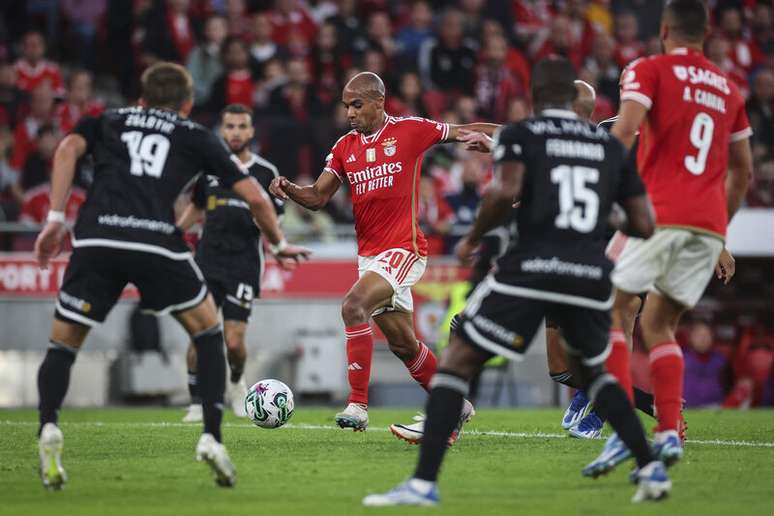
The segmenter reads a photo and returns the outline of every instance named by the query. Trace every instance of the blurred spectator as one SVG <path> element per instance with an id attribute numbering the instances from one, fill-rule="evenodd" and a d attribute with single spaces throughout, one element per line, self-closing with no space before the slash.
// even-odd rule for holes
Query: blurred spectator
<path id="1" fill-rule="evenodd" d="M 146 32 L 143 42 L 143 48 L 149 64 L 157 60 L 167 60 L 184 64 L 195 45 L 195 28 L 192 18 L 189 13 L 190 0 L 167 0 L 148 16 Z"/>
<path id="2" fill-rule="evenodd" d="M 707 58 L 715 64 L 735 82 L 739 87 L 743 95 L 746 96 L 748 90 L 747 75 L 744 69 L 737 64 L 734 60 L 729 57 L 729 51 L 730 47 L 729 40 L 721 34 L 714 34 L 708 38 L 705 44 L 705 53 Z"/>
<path id="3" fill-rule="evenodd" d="M 640 37 L 646 41 L 659 34 L 661 18 L 665 2 L 650 0 L 611 0 L 611 6 L 614 13 L 629 12 L 633 13 L 637 19 Z"/>
<path id="4" fill-rule="evenodd" d="M 516 123 L 530 116 L 530 108 L 528 102 L 523 98 L 515 98 L 510 101 L 508 108 L 507 123 Z"/>
<path id="5" fill-rule="evenodd" d="M 62 76 L 58 65 L 45 59 L 46 45 L 43 34 L 37 31 L 29 31 L 22 37 L 21 56 L 15 64 L 16 78 L 16 84 L 19 89 L 28 93 L 45 84 L 53 91 L 55 95 L 60 96 L 64 94 L 64 86 Z"/>
<path id="6" fill-rule="evenodd" d="M 463 21 L 464 33 L 467 38 L 476 39 L 480 37 L 482 30 L 483 21 L 482 11 L 487 0 L 459 0 L 458 3 L 460 9 L 463 15 Z"/>
<path id="7" fill-rule="evenodd" d="M 11 167 L 8 159 L 13 142 L 13 138 L 12 134 L 7 127 L 0 126 L 0 221 L 11 221 L 16 220 L 23 198 L 21 189 L 19 185 L 19 174 L 17 170 Z"/>
<path id="8" fill-rule="evenodd" d="M 409 72 L 402 75 L 400 79 L 398 90 L 396 94 L 388 96 L 386 103 L 386 110 L 390 115 L 397 116 L 411 116 L 428 117 L 428 113 L 422 95 L 422 88 L 421 83 L 417 74 L 413 72 Z"/>
<path id="9" fill-rule="evenodd" d="M 11 163 L 14 168 L 21 169 L 30 153 L 35 149 L 35 140 L 41 127 L 45 125 L 54 125 L 54 94 L 51 88 L 45 83 L 32 91 L 30 105 L 30 113 L 17 124 L 14 134 L 15 145 Z"/>
<path id="10" fill-rule="evenodd" d="M 258 63 L 262 64 L 278 55 L 279 49 L 278 45 L 272 40 L 272 32 L 273 30 L 269 16 L 260 12 L 253 17 L 253 41 L 250 48 L 250 52 L 253 57 Z"/>
<path id="11" fill-rule="evenodd" d="M 645 45 L 638 38 L 638 33 L 639 29 L 637 19 L 632 12 L 626 11 L 617 15 L 615 19 L 615 34 L 617 42 L 617 47 L 615 51 L 615 58 L 620 68 L 623 68 L 636 59 L 643 56 L 645 51 Z"/>
<path id="12" fill-rule="evenodd" d="M 756 168 L 752 186 L 748 192 L 747 198 L 747 202 L 750 207 L 767 207 L 774 208 L 774 156 L 768 154 L 763 160 L 759 162 Z"/>
<path id="13" fill-rule="evenodd" d="M 357 12 L 357 5 L 356 0 L 337 0 L 338 10 L 336 15 L 331 17 L 327 21 L 335 26 L 337 31 L 337 35 L 340 45 L 345 48 L 362 51 L 364 48 L 355 48 L 355 42 L 363 36 L 363 30 L 360 18 Z"/>
<path id="14" fill-rule="evenodd" d="M 7 62 L 0 62 L 0 126 L 6 125 L 13 129 L 15 127 L 23 107 L 25 99 L 25 94 L 16 84 L 16 76 L 15 67 Z"/>
<path id="15" fill-rule="evenodd" d="M 78 56 L 78 64 L 82 67 L 94 71 L 96 62 L 96 55 L 95 48 L 97 29 L 107 8 L 107 0 L 61 0 L 60 5 L 62 12 L 67 19 L 76 41 L 76 56 Z"/>
<path id="16" fill-rule="evenodd" d="M 361 68 L 365 71 L 370 71 L 382 77 L 388 90 L 392 90 L 394 85 L 392 81 L 393 77 L 387 67 L 386 57 L 380 51 L 373 49 L 368 49 L 362 57 Z"/>
<path id="17" fill-rule="evenodd" d="M 512 99 L 526 94 L 526 86 L 513 76 L 510 70 L 506 65 L 508 46 L 506 39 L 501 36 L 495 35 L 488 38 L 483 49 L 483 58 L 477 69 L 475 91 L 479 115 L 486 120 L 494 122 L 503 122 L 507 116 L 508 103 Z"/>
<path id="18" fill-rule="evenodd" d="M 718 405 L 723 401 L 724 393 L 723 378 L 728 364 L 724 356 L 713 349 L 713 340 L 712 329 L 707 323 L 698 321 L 692 324 L 688 339 L 688 348 L 684 351 L 685 368 L 683 396 L 688 407 L 694 407 Z"/>
<path id="19" fill-rule="evenodd" d="M 618 104 L 619 90 L 619 78 L 621 73 L 621 69 L 615 59 L 615 43 L 612 37 L 604 33 L 600 33 L 595 37 L 591 55 L 590 55 L 585 62 L 584 66 L 595 78 L 597 94 L 605 97 L 614 104 Z"/>
<path id="20" fill-rule="evenodd" d="M 432 11 L 428 1 L 421 0 L 414 3 L 411 9 L 410 23 L 399 30 L 395 36 L 395 40 L 399 49 L 403 54 L 407 61 L 415 62 L 420 48 L 423 43 L 433 35 L 432 28 Z"/>
<path id="21" fill-rule="evenodd" d="M 519 50 L 507 44 L 506 66 L 511 72 L 514 78 L 521 84 L 525 91 L 529 90 L 531 66 L 524 54 Z M 494 20 L 484 20 L 482 27 L 482 35 L 481 40 L 487 42 L 492 38 L 497 36 L 508 39 L 500 23 Z"/>
<path id="22" fill-rule="evenodd" d="M 227 22 L 228 30 L 228 35 L 240 38 L 249 41 L 251 33 L 253 29 L 253 25 L 247 11 L 246 0 L 225 0 L 225 18 Z"/>
<path id="23" fill-rule="evenodd" d="M 296 31 L 301 35 L 308 45 L 311 45 L 315 38 L 317 30 L 316 24 L 299 0 L 275 0 L 273 9 L 270 16 L 270 20 L 273 28 L 272 35 L 272 39 L 278 44 L 283 45 L 288 43 L 289 35 L 292 31 Z"/>
<path id="24" fill-rule="evenodd" d="M 236 103 L 250 106 L 254 105 L 254 96 L 256 92 L 257 82 L 254 63 L 251 63 L 251 56 L 244 41 L 235 37 L 228 37 L 222 45 L 221 54 L 224 70 L 220 77 L 213 83 L 210 96 L 206 106 L 207 113 L 217 114 L 227 105 Z"/>
<path id="25" fill-rule="evenodd" d="M 753 142 L 758 145 L 768 145 L 770 148 L 774 142 L 774 69 L 766 67 L 759 70 L 753 77 L 751 95 L 746 104 L 747 111 L 753 131 Z"/>
<path id="26" fill-rule="evenodd" d="M 451 209 L 438 190 L 432 177 L 422 176 L 420 180 L 419 221 L 428 243 L 428 255 L 438 255 L 444 253 L 444 239 L 449 231 L 453 214 Z"/>
<path id="27" fill-rule="evenodd" d="M 188 57 L 187 68 L 193 78 L 194 96 L 195 105 L 201 105 L 206 103 L 210 97 L 212 86 L 216 79 L 222 75 L 223 69 L 221 58 L 221 47 L 227 36 L 227 27 L 226 20 L 219 16 L 213 16 L 206 21 L 204 32 L 204 41 L 193 49 Z"/>
<path id="28" fill-rule="evenodd" d="M 53 156 L 61 136 L 52 125 L 43 125 L 38 129 L 34 143 L 34 149 L 28 155 L 24 163 L 20 180 L 21 189 L 26 192 L 42 184 L 47 183 L 49 179 Z"/>
<path id="29" fill-rule="evenodd" d="M 338 44 L 338 37 L 335 25 L 329 22 L 325 22 L 321 26 L 314 46 L 311 53 L 310 62 L 313 77 L 321 103 L 328 108 L 332 107 L 340 98 L 342 84 L 341 80 L 346 70 L 351 64 L 351 56 Z"/>
<path id="30" fill-rule="evenodd" d="M 420 50 L 418 65 L 424 86 L 428 89 L 440 89 L 449 94 L 455 95 L 464 94 L 468 95 L 472 94 L 475 77 L 476 50 L 464 40 L 462 13 L 455 10 L 448 10 L 442 16 L 439 25 L 439 36 L 425 41 Z"/>
<path id="31" fill-rule="evenodd" d="M 533 42 L 539 34 L 543 32 L 547 28 L 554 13 L 551 0 L 514 0 L 512 3 L 512 17 L 515 22 L 515 28 L 516 34 L 523 44 L 529 44 Z"/>
<path id="32" fill-rule="evenodd" d="M 454 106 L 454 112 L 457 118 L 459 124 L 467 124 L 475 122 L 479 117 L 477 113 L 477 108 L 478 108 L 475 98 L 464 96 L 458 98 Z"/>
<path id="33" fill-rule="evenodd" d="M 749 35 L 745 33 L 741 9 L 734 6 L 729 6 L 723 8 L 718 15 L 720 32 L 724 35 L 728 42 L 727 55 L 737 67 L 743 69 L 745 74 L 750 72 L 752 68 L 762 61 L 762 56 L 759 49 L 752 43 Z"/>
<path id="34" fill-rule="evenodd" d="M 752 37 L 755 45 L 763 54 L 768 55 L 770 60 L 772 55 L 774 55 L 774 5 L 770 2 L 768 3 L 760 1 L 754 7 L 752 19 L 750 20 Z"/>
<path id="35" fill-rule="evenodd" d="M 471 152 L 458 166 L 462 167 L 461 176 L 462 189 L 457 193 L 446 196 L 446 200 L 453 213 L 449 232 L 445 240 L 446 252 L 451 253 L 459 239 L 468 232 L 475 218 L 481 197 L 479 190 L 483 181 L 484 173 L 482 161 Z"/>
<path id="36" fill-rule="evenodd" d="M 774 338 L 764 324 L 758 323 L 744 333 L 740 341 L 734 357 L 734 372 L 736 377 L 735 384 L 723 403 L 723 407 L 734 408 L 747 408 L 751 406 L 757 406 L 761 404 L 765 387 L 770 380 L 774 366 Z M 771 322 L 770 314 L 764 314 L 769 316 L 768 322 Z"/>
<path id="37" fill-rule="evenodd" d="M 367 44 L 368 48 L 379 51 L 389 60 L 397 53 L 398 48 L 392 34 L 392 25 L 389 17 L 386 12 L 379 11 L 372 13 L 368 20 L 367 35 Z"/>
<path id="38" fill-rule="evenodd" d="M 583 59 L 591 53 L 596 31 L 587 17 L 589 0 L 566 0 L 565 7 L 563 13 L 568 17 L 569 23 L 569 34 L 572 51 L 569 57 L 578 67 Z"/>
<path id="39" fill-rule="evenodd" d="M 56 107 L 54 115 L 57 125 L 63 134 L 69 133 L 75 126 L 82 116 L 98 116 L 105 108 L 104 103 L 93 97 L 92 86 L 92 78 L 91 73 L 85 70 L 77 70 L 71 73 L 68 83 L 68 87 L 66 99 Z"/>
<path id="40" fill-rule="evenodd" d="M 537 62 L 551 55 L 559 55 L 567 58 L 578 68 L 582 64 L 583 56 L 579 48 L 573 48 L 572 44 L 570 19 L 563 15 L 558 15 L 551 19 L 547 36 L 542 45 L 538 47 L 534 55 L 533 61 Z"/>

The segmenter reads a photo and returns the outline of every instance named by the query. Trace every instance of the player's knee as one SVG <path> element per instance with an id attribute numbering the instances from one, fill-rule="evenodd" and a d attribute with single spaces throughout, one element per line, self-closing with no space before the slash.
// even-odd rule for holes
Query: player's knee
<path id="1" fill-rule="evenodd" d="M 365 309 L 363 300 L 356 295 L 349 294 L 345 298 L 342 304 L 341 313 L 344 323 L 348 326 L 367 322 L 368 316 Z"/>
<path id="2" fill-rule="evenodd" d="M 232 331 L 226 330 L 224 334 L 224 338 L 226 347 L 230 350 L 240 349 L 244 347 L 244 332 L 236 331 Z"/>

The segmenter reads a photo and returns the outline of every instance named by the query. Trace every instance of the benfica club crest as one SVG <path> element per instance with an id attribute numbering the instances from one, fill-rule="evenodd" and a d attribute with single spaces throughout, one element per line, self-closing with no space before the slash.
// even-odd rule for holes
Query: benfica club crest
<path id="1" fill-rule="evenodd" d="M 384 148 L 384 152 L 386 156 L 390 157 L 395 155 L 396 151 L 396 146 L 397 140 L 394 138 L 389 138 L 382 142 Z"/>

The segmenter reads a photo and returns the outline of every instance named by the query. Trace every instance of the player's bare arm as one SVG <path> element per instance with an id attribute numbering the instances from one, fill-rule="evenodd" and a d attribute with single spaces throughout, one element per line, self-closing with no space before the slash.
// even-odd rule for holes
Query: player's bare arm
<path id="1" fill-rule="evenodd" d="M 626 149 L 631 149 L 635 141 L 638 132 L 647 114 L 647 108 L 641 103 L 631 100 L 624 100 L 621 104 L 619 111 L 618 117 L 611 130 L 611 134 L 621 141 Z"/>
<path id="2" fill-rule="evenodd" d="M 36 258 L 41 268 L 46 269 L 50 259 L 58 255 L 61 249 L 61 243 L 66 232 L 64 221 L 64 211 L 74 177 L 76 164 L 79 158 L 87 152 L 87 142 L 83 137 L 77 134 L 70 134 L 63 139 L 56 151 L 54 156 L 51 177 L 50 209 L 48 222 L 37 238 L 34 247 Z"/>
<path id="3" fill-rule="evenodd" d="M 191 229 L 192 226 L 201 220 L 205 210 L 199 209 L 194 203 L 190 203 L 185 209 L 176 224 L 179 229 L 184 233 Z"/>
<path id="4" fill-rule="evenodd" d="M 646 239 L 651 237 L 655 230 L 655 216 L 653 208 L 647 195 L 638 195 L 627 199 L 623 201 L 622 206 L 626 214 L 626 222 L 621 228 L 622 232 L 629 236 Z"/>
<path id="5" fill-rule="evenodd" d="M 233 190 L 249 204 L 254 219 L 263 234 L 270 243 L 272 254 L 282 258 L 291 258 L 297 261 L 307 259 L 311 253 L 309 249 L 296 245 L 288 244 L 279 226 L 279 222 L 274 209 L 266 193 L 257 181 L 251 177 L 247 177 L 233 184 Z"/>
<path id="6" fill-rule="evenodd" d="M 486 233 L 504 223 L 513 207 L 514 201 L 518 199 L 521 195 L 525 165 L 519 162 L 506 162 L 495 168 L 495 178 L 488 188 L 481 201 L 479 212 L 470 233 L 460 241 L 455 250 L 456 257 L 464 264 L 468 264 L 471 260 L 473 253 Z"/>
<path id="7" fill-rule="evenodd" d="M 487 136 L 491 137 L 501 126 L 497 124 L 487 123 L 472 123 L 468 124 L 457 125 L 451 124 L 449 126 L 449 132 L 447 138 L 442 142 L 457 142 L 466 143 L 465 139 L 469 133 L 482 133 Z"/>
<path id="8" fill-rule="evenodd" d="M 285 200 L 289 199 L 306 208 L 311 210 L 316 211 L 324 207 L 339 188 L 341 181 L 331 172 L 324 171 L 318 178 L 314 184 L 306 186 L 300 186 L 292 182 L 283 176 L 276 177 L 270 185 L 269 192 L 273 195 L 281 199 Z"/>

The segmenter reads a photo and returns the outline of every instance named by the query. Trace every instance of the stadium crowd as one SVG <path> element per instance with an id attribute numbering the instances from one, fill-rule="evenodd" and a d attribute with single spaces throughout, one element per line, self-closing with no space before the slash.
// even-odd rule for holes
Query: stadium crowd
<path id="1" fill-rule="evenodd" d="M 636 58 L 660 52 L 658 33 L 662 3 L 656 0 L 66 0 L 5 2 L 0 17 L 0 221 L 43 222 L 48 208 L 48 177 L 56 144 L 81 117 L 137 100 L 140 72 L 159 59 L 184 63 L 194 77 L 196 101 L 193 119 L 213 127 L 223 106 L 239 102 L 255 109 L 256 149 L 295 182 L 311 182 L 322 169 L 323 161 L 333 142 L 350 128 L 340 101 L 341 86 L 358 71 L 369 70 L 381 75 L 388 87 L 387 112 L 397 116 L 423 116 L 455 124 L 481 120 L 502 123 L 517 121 L 530 114 L 529 85 L 532 64 L 548 54 L 566 55 L 598 93 L 595 121 L 615 115 L 618 102 L 618 79 L 624 66 Z M 774 0 L 710 0 L 714 28 L 704 50 L 743 90 L 754 131 L 755 178 L 746 205 L 774 207 Z M 420 187 L 420 217 L 430 240 L 430 254 L 447 254 L 472 221 L 492 164 L 488 157 L 451 146 L 439 146 L 426 156 Z M 696 355 L 686 374 L 711 374 L 737 405 L 769 396 L 774 339 L 761 321 L 774 319 L 761 316 L 740 329 L 737 316 L 733 336 L 717 324 L 703 329 L 698 321 L 687 330 L 686 346 Z M 346 188 L 341 190 L 325 212 L 312 213 L 290 207 L 285 224 L 330 238 L 332 224 L 352 222 Z M 723 346 L 706 346 L 714 332 L 748 354 L 768 349 L 768 368 L 760 372 L 734 352 L 706 357 Z M 74 219 L 90 182 L 90 164 L 82 162 L 68 209 L 68 217 Z M 0 249 L 28 246 L 29 241 L 0 236 Z"/>

